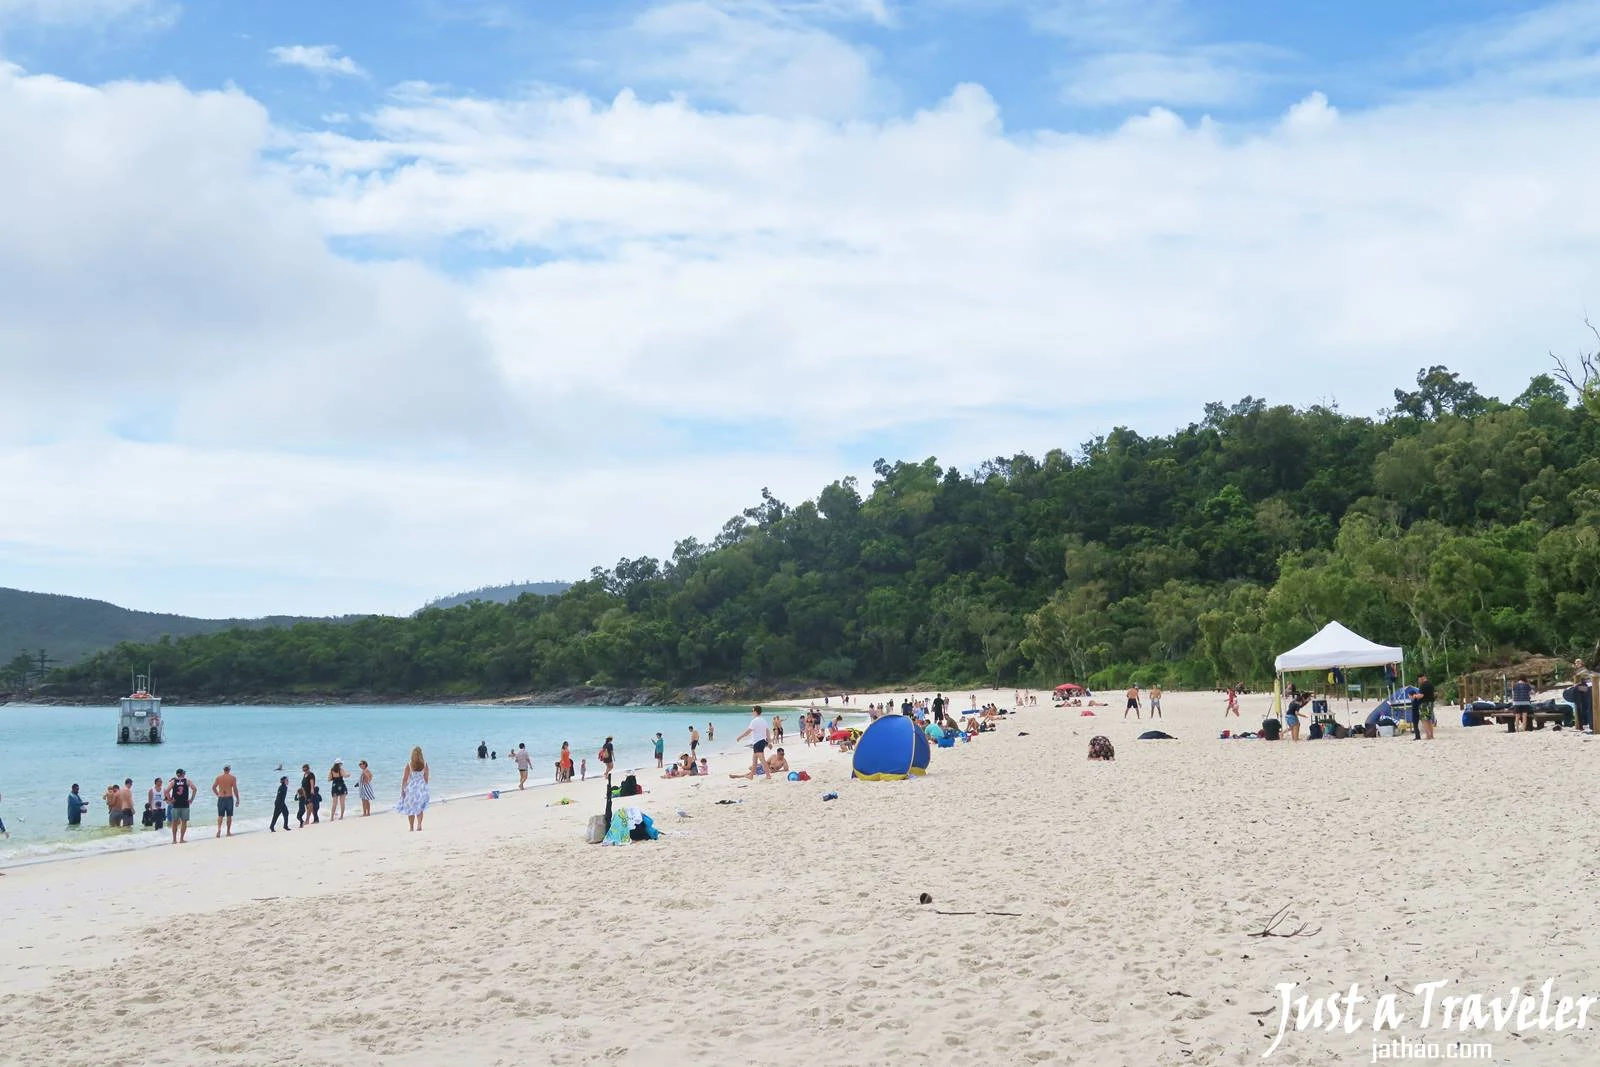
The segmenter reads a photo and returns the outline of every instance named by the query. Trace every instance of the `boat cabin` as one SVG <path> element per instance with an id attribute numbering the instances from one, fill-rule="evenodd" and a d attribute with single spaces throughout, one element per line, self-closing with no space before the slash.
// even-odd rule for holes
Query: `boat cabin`
<path id="1" fill-rule="evenodd" d="M 136 683 L 134 693 L 121 699 L 117 738 L 119 744 L 158 744 L 164 741 L 164 730 L 161 714 L 161 700 L 148 691 L 146 679 L 141 676 Z"/>

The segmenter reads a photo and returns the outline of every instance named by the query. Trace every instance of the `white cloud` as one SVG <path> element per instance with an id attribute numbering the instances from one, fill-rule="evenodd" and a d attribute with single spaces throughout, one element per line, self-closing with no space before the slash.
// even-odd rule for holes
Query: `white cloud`
<path id="1" fill-rule="evenodd" d="M 157 30 L 171 26 L 181 14 L 180 5 L 174 0 L 0 0 L 0 31 L 10 27 L 30 25 L 65 30 L 95 29 L 119 25 Z"/>
<path id="2" fill-rule="evenodd" d="M 1313 92 L 1289 108 L 1283 118 L 1282 124 L 1286 129 L 1306 131 L 1326 129 L 1338 120 L 1338 110 L 1330 104 L 1326 95 L 1320 92 Z"/>
<path id="3" fill-rule="evenodd" d="M 284 65 L 298 67 L 322 76 L 366 77 L 368 73 L 350 57 L 339 54 L 337 46 L 324 44 L 320 45 L 297 45 L 272 47 L 269 52 L 277 63 Z"/>
<path id="4" fill-rule="evenodd" d="M 1590 191 L 1600 147 L 1571 134 L 1600 122 L 1600 101 L 1528 95 L 1491 104 L 1453 97 L 1339 114 L 1313 96 L 1270 125 L 1188 124 L 1164 108 L 1103 134 L 1008 131 L 988 94 L 966 85 L 935 109 L 881 122 L 705 112 L 686 101 L 596 100 L 555 91 L 499 101 L 410 86 L 347 133 L 288 134 L 241 91 L 195 93 L 174 83 L 86 86 L 0 67 L 0 393 L 8 398 L 0 474 L 9 489 L 6 538 L 36 554 L 47 549 L 144 565 L 264 566 L 311 589 L 318 575 L 416 576 L 393 602 L 284 603 L 284 611 L 405 607 L 427 594 L 517 575 L 564 575 L 710 532 L 766 483 L 790 500 L 859 465 L 863 438 L 891 455 L 968 462 L 1020 448 L 1069 447 L 1118 421 L 1161 432 L 1195 416 L 1202 401 L 1252 394 L 1302 403 L 1333 394 L 1353 410 L 1373 411 L 1420 366 L 1440 361 L 1505 396 L 1581 338 L 1580 308 L 1600 291 L 1600 202 Z M 153 485 L 164 506 L 133 539 L 116 520 L 136 485 Z M 440 250 L 482 256 L 482 267 L 450 278 L 416 261 Z M 329 252 L 329 239 L 383 251 L 387 261 L 350 261 Z M 107 444 L 111 429 L 164 442 Z"/>
<path id="5" fill-rule="evenodd" d="M 1442 73 L 1456 92 L 1473 91 L 1489 97 L 1550 90 L 1584 91 L 1600 86 L 1600 5 L 1590 0 L 1563 0 L 1508 15 L 1437 31 L 1427 36 L 1410 58 L 1411 69 L 1437 77 Z"/>
<path id="6" fill-rule="evenodd" d="M 871 53 L 814 24 L 818 17 L 889 17 L 883 6 L 849 0 L 817 0 L 811 3 L 785 3 L 778 0 L 671 0 L 647 8 L 613 39 L 609 58 L 620 78 L 642 88 L 663 88 L 698 102 L 769 114 L 845 117 L 860 112 L 881 90 L 874 77 Z"/>
<path id="7" fill-rule="evenodd" d="M 1062 70 L 1062 98 L 1071 103 L 1088 106 L 1105 106 L 1156 102 L 1175 106 L 1231 104 L 1252 97 L 1259 81 L 1258 64 L 1262 50 L 1231 47 L 1215 47 L 1176 52 L 1117 52 L 1089 55 Z"/>
<path id="8" fill-rule="evenodd" d="M 120 83 L 97 89 L 0 65 L 0 283 L 0 388 L 24 412 L 0 432 L 25 438 L 73 426 L 128 425 L 137 433 L 174 433 L 192 440 L 262 441 L 318 447 L 333 441 L 404 442 L 505 434 L 517 425 L 501 393 L 501 378 L 480 330 L 466 317 L 458 286 L 411 263 L 357 265 L 330 254 L 312 206 L 262 162 L 277 138 L 261 105 L 237 91 L 193 93 L 173 83 Z"/>

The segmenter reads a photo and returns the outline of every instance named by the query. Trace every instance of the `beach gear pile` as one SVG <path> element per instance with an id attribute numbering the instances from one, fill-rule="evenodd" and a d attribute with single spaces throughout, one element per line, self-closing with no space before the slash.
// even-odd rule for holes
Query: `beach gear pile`
<path id="1" fill-rule="evenodd" d="M 613 811 L 611 823 L 601 842 L 606 845 L 621 845 L 639 841 L 653 841 L 658 839 L 659 833 L 650 817 L 635 806 Z"/>

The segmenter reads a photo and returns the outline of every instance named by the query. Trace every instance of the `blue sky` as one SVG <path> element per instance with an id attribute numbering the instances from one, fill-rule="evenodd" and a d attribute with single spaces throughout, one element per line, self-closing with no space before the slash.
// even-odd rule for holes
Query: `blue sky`
<path id="1" fill-rule="evenodd" d="M 0 519 L 0 583 L 209 615 L 406 611 L 430 597 L 501 580 L 570 576 L 714 531 L 767 487 L 793 502 L 883 456 L 972 465 L 989 456 L 1075 446 L 1119 424 L 1159 434 L 1245 394 L 1374 413 L 1424 365 L 1444 362 L 1501 396 L 1584 343 L 1583 313 L 1600 301 L 1600 149 L 1574 134 L 1600 121 L 1600 0 L 1298 4 L 1169 0 L 451 0 L 0 0 L 0 383 L 13 412 L 0 431 L 0 473 L 22 506 Z"/>

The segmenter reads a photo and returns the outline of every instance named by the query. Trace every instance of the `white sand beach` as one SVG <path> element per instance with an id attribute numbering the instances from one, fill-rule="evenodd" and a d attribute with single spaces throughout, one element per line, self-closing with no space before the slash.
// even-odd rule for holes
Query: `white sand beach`
<path id="1" fill-rule="evenodd" d="M 641 805 L 666 832 L 659 842 L 604 848 L 582 842 L 583 823 L 604 803 L 597 781 L 436 805 L 416 835 L 395 815 L 215 842 L 203 818 L 190 844 L 8 869 L 0 880 L 0 1062 L 35 1064 L 860 1064 L 1331 1064 L 1371 1062 L 1374 1037 L 1491 1043 L 1493 1064 L 1600 1063 L 1600 1012 L 1566 1031 L 1530 1026 L 1463 1035 L 1416 1027 L 1414 986 L 1447 979 L 1445 993 L 1497 995 L 1554 981 L 1554 996 L 1600 995 L 1600 941 L 1594 936 L 1595 832 L 1587 812 L 1600 746 L 1573 730 L 1510 735 L 1496 728 L 1462 729 L 1442 706 L 1438 740 L 1218 741 L 1220 728 L 1258 727 L 1270 697 L 1246 696 L 1242 719 L 1223 722 L 1220 695 L 1166 694 L 1163 727 L 1178 741 L 1134 741 L 1149 721 L 1123 720 L 1119 693 L 1093 719 L 1050 707 L 1041 700 L 973 742 L 935 751 L 928 776 L 905 782 L 851 782 L 847 757 L 786 741 L 792 764 L 814 775 L 808 783 L 730 781 L 748 757 L 713 754 L 711 778 L 666 782 L 649 769 Z M 1394 992 L 1407 1023 L 1375 1036 L 1370 1005 L 1355 1008 L 1356 1032 L 1289 1031 L 1272 1054 L 1284 981 L 1317 998 L 1358 983 L 1365 996 Z M 1297 937 L 1253 937 L 1284 906 Z M 1084 759 L 1092 734 L 1115 741 L 1115 763 Z M 1011 706 L 1012 690 L 976 696 Z"/>

